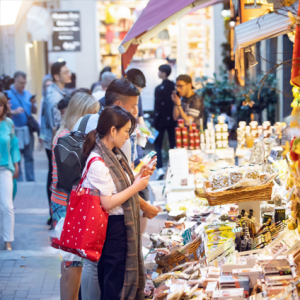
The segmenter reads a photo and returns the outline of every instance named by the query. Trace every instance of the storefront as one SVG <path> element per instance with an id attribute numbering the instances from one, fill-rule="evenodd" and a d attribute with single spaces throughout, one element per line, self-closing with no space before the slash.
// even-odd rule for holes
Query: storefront
<path id="1" fill-rule="evenodd" d="M 161 82 L 157 76 L 158 66 L 164 63 L 170 63 L 173 69 L 171 79 L 175 79 L 177 75 L 184 73 L 189 74 L 195 80 L 199 77 L 204 76 L 213 77 L 213 72 L 218 71 L 219 65 L 215 65 L 215 56 L 220 54 L 220 48 L 215 44 L 220 44 L 225 37 L 221 38 L 216 41 L 214 37 L 219 36 L 220 32 L 216 33 L 215 22 L 217 21 L 215 17 L 221 9 L 218 4 L 218 7 L 209 7 L 197 10 L 170 24 L 156 36 L 149 41 L 140 45 L 134 55 L 129 68 L 135 67 L 141 69 L 146 76 L 147 82 L 147 86 L 143 92 L 143 102 L 144 110 L 153 110 L 154 102 L 153 95 L 155 87 Z M 137 19 L 147 3 L 147 1 L 98 1 L 98 18 L 100 22 L 99 28 L 101 67 L 111 66 L 114 73 L 121 77 L 121 56 L 117 49 L 129 30 Z"/>

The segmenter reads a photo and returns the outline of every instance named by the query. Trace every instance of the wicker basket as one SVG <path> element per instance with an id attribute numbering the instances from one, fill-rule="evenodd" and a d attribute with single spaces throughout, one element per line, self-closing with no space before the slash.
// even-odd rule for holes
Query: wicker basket
<path id="1" fill-rule="evenodd" d="M 184 262 L 188 262 L 190 261 L 189 257 L 193 254 L 193 257 L 195 261 L 199 259 L 197 256 L 196 252 L 200 245 L 202 241 L 201 237 L 198 237 L 193 241 L 187 244 L 182 248 L 180 250 L 182 251 L 175 251 L 172 253 L 168 255 L 164 256 L 160 256 L 157 254 L 155 259 L 157 264 L 162 267 L 163 267 L 163 272 L 166 272 L 172 269 L 180 263 Z M 200 254 L 204 256 L 204 253 Z"/>
<path id="2" fill-rule="evenodd" d="M 206 181 L 203 186 L 206 197 L 210 206 L 222 205 L 224 204 L 242 202 L 253 201 L 257 201 L 270 200 L 272 193 L 273 182 L 266 184 L 258 186 L 244 187 L 228 190 L 217 192 L 207 192 L 207 189 L 210 188 L 210 182 Z"/>

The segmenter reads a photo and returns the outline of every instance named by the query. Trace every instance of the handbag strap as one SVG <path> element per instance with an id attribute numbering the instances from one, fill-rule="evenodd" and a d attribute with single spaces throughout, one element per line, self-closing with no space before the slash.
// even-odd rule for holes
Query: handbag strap
<path id="1" fill-rule="evenodd" d="M 101 161 L 105 164 L 104 160 L 101 158 L 97 156 L 98 157 L 93 157 L 88 163 L 87 167 L 83 175 L 82 176 L 80 181 L 76 189 L 76 192 L 78 192 L 81 187 L 83 182 L 86 177 L 90 167 L 93 162 L 97 161 Z"/>
<path id="2" fill-rule="evenodd" d="M 25 112 L 27 119 L 29 116 L 26 111 L 25 106 L 24 108 L 23 104 L 16 93 L 11 89 L 12 92 L 16 97 L 20 104 L 24 110 L 24 114 Z"/>

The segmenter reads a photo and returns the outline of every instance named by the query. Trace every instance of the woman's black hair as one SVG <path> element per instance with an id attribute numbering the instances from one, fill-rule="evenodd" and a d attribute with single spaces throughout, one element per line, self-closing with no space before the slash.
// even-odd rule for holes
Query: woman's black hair
<path id="1" fill-rule="evenodd" d="M 129 131 L 129 135 L 131 135 L 135 129 L 136 125 L 136 120 L 131 113 L 127 111 L 121 107 L 116 105 L 111 105 L 113 106 L 106 107 L 101 114 L 98 121 L 97 128 L 91 131 L 87 136 L 83 146 L 83 152 L 85 156 L 89 156 L 89 155 L 95 146 L 97 137 L 103 138 L 108 134 L 113 126 L 119 131 L 123 127 L 131 120 L 131 127 Z"/>

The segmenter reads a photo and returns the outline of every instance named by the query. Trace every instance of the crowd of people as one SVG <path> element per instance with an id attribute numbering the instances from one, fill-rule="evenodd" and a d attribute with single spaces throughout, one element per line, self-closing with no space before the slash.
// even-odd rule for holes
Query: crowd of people
<path id="1" fill-rule="evenodd" d="M 169 65 L 160 65 L 158 75 L 162 82 L 155 90 L 154 118 L 152 124 L 156 131 L 155 148 L 157 155 L 157 167 L 144 165 L 137 175 L 133 171 L 143 156 L 143 149 L 138 143 L 139 132 L 136 128 L 136 124 L 145 125 L 141 94 L 146 85 L 146 79 L 142 71 L 137 69 L 130 69 L 124 78 L 116 78 L 109 67 L 104 68 L 100 74 L 99 81 L 93 84 L 91 89 L 81 88 L 73 90 L 70 96 L 65 87 L 71 83 L 71 73 L 66 62 L 56 62 L 51 67 L 51 74 L 44 77 L 43 84 L 43 95 L 38 121 L 41 130 L 34 130 L 32 124 L 36 120 L 31 115 L 37 113 L 36 97 L 26 90 L 26 73 L 16 72 L 14 76 L 14 83 L 5 94 L 0 93 L 0 206 L 3 216 L 3 235 L 6 250 L 11 250 L 14 239 L 14 224 L 13 191 L 16 180 L 34 181 L 34 132 L 38 133 L 39 139 L 45 150 L 49 167 L 46 187 L 49 204 L 50 217 L 47 222 L 51 229 L 55 228 L 60 220 L 66 216 L 70 193 L 59 186 L 58 166 L 55 152 L 59 139 L 67 136 L 72 132 L 84 131 L 85 137 L 82 151 L 85 157 L 85 166 L 81 168 L 82 174 L 87 170 L 87 175 L 82 184 L 83 187 L 98 194 L 101 198 L 101 205 L 109 214 L 105 243 L 99 262 L 94 263 L 88 260 L 63 261 L 61 269 L 61 299 L 77 299 L 80 286 L 82 299 L 142 299 L 143 292 L 144 276 L 140 267 L 144 263 L 140 254 L 141 246 L 141 235 L 145 230 L 148 219 L 152 219 L 160 212 L 160 208 L 149 204 L 148 182 L 156 167 L 158 177 L 164 174 L 161 151 L 165 132 L 167 131 L 170 149 L 175 147 L 174 130 L 178 119 L 182 117 L 187 125 L 195 122 L 199 127 L 199 119 L 204 113 L 203 99 L 194 92 L 191 78 L 187 75 L 180 75 L 175 83 L 168 79 L 172 70 Z M 20 165 L 22 155 L 24 159 L 24 172 Z M 83 131 L 81 125 L 84 121 L 85 125 Z M 86 167 L 91 161 L 90 168 Z"/>

